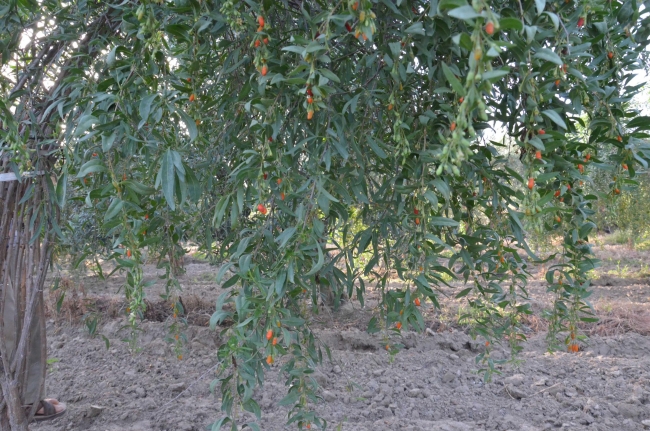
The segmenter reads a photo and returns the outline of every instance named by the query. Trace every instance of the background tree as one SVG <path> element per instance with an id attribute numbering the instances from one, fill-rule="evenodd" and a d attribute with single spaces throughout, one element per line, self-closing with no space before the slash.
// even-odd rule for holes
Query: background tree
<path id="1" fill-rule="evenodd" d="M 326 425 L 309 407 L 317 399 L 310 373 L 322 357 L 322 346 L 310 330 L 309 316 L 322 298 L 336 305 L 343 295 L 361 302 L 368 283 L 381 291 L 381 313 L 371 321 L 369 331 L 383 331 L 388 351 L 397 353 L 401 329 L 425 327 L 419 308 L 429 300 L 437 306 L 436 288 L 450 277 L 464 279 L 469 306 L 487 317 L 473 331 L 490 342 L 507 339 L 516 354 L 524 337 L 517 325 L 517 315 L 528 312 L 525 303 L 528 259 L 536 259 L 526 244 L 526 227 L 562 236 L 563 246 L 546 278 L 556 298 L 548 340 L 551 348 L 578 349 L 577 320 L 593 318 L 587 302 L 589 281 L 585 273 L 596 265 L 589 246 L 595 195 L 584 193 L 591 169 L 599 166 L 615 177 L 608 191 L 614 196 L 634 186 L 637 169 L 646 168 L 650 150 L 643 143 L 650 120 L 624 105 L 640 88 L 629 83 L 645 59 L 650 21 L 637 1 L 430 1 L 352 0 L 328 2 L 206 0 L 75 2 L 12 0 L 0 10 L 2 65 L 2 140 L 5 171 L 43 170 L 58 177 L 42 190 L 52 204 L 38 235 L 63 240 L 72 226 L 66 218 L 59 225 L 54 207 L 66 208 L 66 189 L 98 219 L 102 236 L 110 240 L 108 256 L 127 274 L 125 289 L 133 335 L 145 306 L 142 267 L 148 249 L 169 257 L 168 294 L 177 320 L 182 312 L 174 268 L 184 240 L 194 240 L 222 266 L 218 278 L 228 290 L 219 299 L 211 325 L 224 324 L 219 382 L 225 416 L 212 427 L 241 427 L 236 410 L 261 411 L 252 396 L 254 387 L 263 382 L 265 370 L 282 355 L 290 391 L 281 403 L 293 406 L 288 421 L 304 428 Z M 505 143 L 486 140 L 483 131 L 501 123 L 518 147 L 523 168 L 518 172 L 506 161 Z M 487 379 L 496 368 L 488 348 L 479 358 Z M 404 282 L 399 290 L 386 287 L 391 270 Z M 575 134 L 578 124 L 587 130 L 586 140 Z M 370 256 L 362 266 L 357 257 Z"/>

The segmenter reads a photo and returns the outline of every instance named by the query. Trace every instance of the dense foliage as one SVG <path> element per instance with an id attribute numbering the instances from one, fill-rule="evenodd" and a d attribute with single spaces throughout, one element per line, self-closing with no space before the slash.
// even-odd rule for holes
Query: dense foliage
<path id="1" fill-rule="evenodd" d="M 228 288 L 218 301 L 212 324 L 224 324 L 220 378 L 217 382 L 226 416 L 214 424 L 215 430 L 228 423 L 238 430 L 237 408 L 260 413 L 252 393 L 263 382 L 265 370 L 280 358 L 290 392 L 280 403 L 293 406 L 288 421 L 304 428 L 326 425 L 310 408 L 317 397 L 310 373 L 322 357 L 322 347 L 309 328 L 309 315 L 320 299 L 336 305 L 345 297 L 362 301 L 369 284 L 381 291 L 380 311 L 368 330 L 384 332 L 388 351 L 398 353 L 400 330 L 425 326 L 419 308 L 437 303 L 436 287 L 455 277 L 467 283 L 458 293 L 481 318 L 473 332 L 491 342 L 507 341 L 515 354 L 523 337 L 516 316 L 526 312 L 527 261 L 536 258 L 527 246 L 525 228 L 563 237 L 560 262 L 547 272 L 548 287 L 556 296 L 549 336 L 550 347 L 577 349 L 576 321 L 591 318 L 587 272 L 596 265 L 589 244 L 596 195 L 584 193 L 590 171 L 599 167 L 613 179 L 606 192 L 614 196 L 634 186 L 636 171 L 647 168 L 650 149 L 644 142 L 650 122 L 627 105 L 640 87 L 629 83 L 643 67 L 650 31 L 649 4 L 635 1 L 451 0 L 240 1 L 236 0 L 102 1 L 11 0 L 0 9 L 2 68 L 2 151 L 12 151 L 14 171 L 37 169 L 43 157 L 56 157 L 60 170 L 51 191 L 62 208 L 71 192 L 87 212 L 99 215 L 101 237 L 110 239 L 108 255 L 128 274 L 125 292 L 130 304 L 129 321 L 134 330 L 145 305 L 142 265 L 148 249 L 177 260 L 184 253 L 180 242 L 191 239 L 222 265 L 218 281 Z M 175 317 L 182 314 L 174 271 L 169 270 L 168 284 Z M 497 366 L 488 349 L 476 359 L 488 378 Z M 495 126 L 505 128 L 509 142 L 487 140 L 485 132 Z M 514 144 L 524 168 L 516 170 L 508 161 L 507 151 Z M 392 271 L 404 282 L 399 290 L 386 288 Z M 53 227 L 62 242 L 73 233 L 65 224 Z"/>

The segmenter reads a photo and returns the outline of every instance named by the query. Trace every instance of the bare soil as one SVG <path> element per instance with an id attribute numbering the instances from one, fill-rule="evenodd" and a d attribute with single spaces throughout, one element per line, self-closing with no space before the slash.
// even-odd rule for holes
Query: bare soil
<path id="1" fill-rule="evenodd" d="M 542 266 L 529 288 L 535 315 L 525 322 L 529 337 L 519 363 L 505 366 L 490 384 L 483 381 L 474 358 L 484 347 L 482 339 L 472 340 L 457 318 L 464 301 L 441 297 L 442 310 L 436 310 L 428 303 L 422 306 L 429 331 L 420 334 L 408 331 L 393 340 L 407 346 L 393 358 L 383 349 L 384 336 L 365 333 L 366 324 L 375 311 L 377 296 L 371 292 L 364 308 L 353 300 L 337 312 L 322 308 L 312 319 L 317 335 L 332 348 L 333 362 L 325 361 L 314 376 L 320 387 L 322 402 L 314 407 L 328 422 L 328 429 L 356 431 L 407 430 L 637 430 L 650 429 L 650 278 L 647 269 L 650 253 L 633 252 L 620 245 L 603 245 L 595 249 L 604 266 L 595 272 L 591 302 L 602 321 L 582 328 L 589 337 L 579 353 L 548 353 L 542 311 L 552 299 L 544 284 Z M 139 352 L 133 353 L 124 339 L 125 305 L 117 291 L 124 281 L 118 275 L 104 282 L 89 270 L 82 273 L 52 273 L 63 277 L 66 297 L 57 315 L 55 293 L 49 296 L 48 353 L 50 359 L 46 394 L 67 403 L 68 411 L 62 419 L 32 425 L 32 431 L 203 430 L 220 417 L 220 399 L 209 390 L 217 363 L 218 333 L 206 327 L 220 289 L 214 281 L 218 268 L 197 260 L 188 260 L 181 282 L 188 323 L 184 330 L 183 360 L 178 360 L 167 338 L 171 322 L 170 309 L 158 296 L 165 291 L 161 281 L 147 291 L 150 305 L 139 339 Z M 285 426 L 287 409 L 277 404 L 287 391 L 279 360 L 267 375 L 265 385 L 255 395 L 262 409 L 261 430 L 268 431 L 295 429 Z M 101 336 L 91 337 L 80 319 L 88 315 L 101 317 L 97 332 L 110 340 L 108 352 Z M 154 279 L 163 272 L 148 264 L 145 278 Z M 504 346 L 496 346 L 492 355 L 505 358 L 509 353 Z M 242 423 L 254 420 L 253 415 L 241 414 Z"/>

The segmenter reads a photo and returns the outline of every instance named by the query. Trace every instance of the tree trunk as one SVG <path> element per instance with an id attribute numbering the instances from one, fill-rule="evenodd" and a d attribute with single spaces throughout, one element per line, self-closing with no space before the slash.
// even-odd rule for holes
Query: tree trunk
<path id="1" fill-rule="evenodd" d="M 46 351 L 44 317 L 43 288 L 51 254 L 50 246 L 52 231 L 52 223 L 58 216 L 58 209 L 52 203 L 55 197 L 49 196 L 49 191 L 54 189 L 49 177 L 41 173 L 50 171 L 51 167 L 47 158 L 38 158 L 33 165 L 40 169 L 31 177 L 13 178 L 9 171 L 10 162 L 6 156 L 1 159 L 0 196 L 0 345 L 0 424 L 2 431 L 28 431 L 27 422 L 33 417 L 36 408 L 24 410 L 24 405 L 37 403 L 42 398 L 46 365 Z"/>

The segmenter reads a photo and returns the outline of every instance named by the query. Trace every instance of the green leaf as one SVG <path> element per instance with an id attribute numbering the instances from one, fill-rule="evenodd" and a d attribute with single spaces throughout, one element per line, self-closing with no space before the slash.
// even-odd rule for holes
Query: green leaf
<path id="1" fill-rule="evenodd" d="M 405 31 L 405 33 L 410 34 L 414 34 L 425 35 L 425 31 L 423 27 L 422 22 L 417 22 L 409 26 Z"/>
<path id="2" fill-rule="evenodd" d="M 324 76 L 331 81 L 338 83 L 340 83 L 341 82 L 339 78 L 331 71 L 328 69 L 321 68 L 323 69 L 318 69 L 319 73 Z"/>
<path id="3" fill-rule="evenodd" d="M 476 12 L 473 7 L 469 5 L 465 5 L 454 9 L 449 11 L 448 15 L 455 18 L 463 20 L 470 20 L 475 19 L 482 16 Z"/>
<path id="4" fill-rule="evenodd" d="M 186 127 L 189 133 L 190 139 L 192 141 L 196 139 L 198 135 L 198 130 L 196 124 L 196 120 L 195 120 L 182 110 L 176 111 L 178 112 Z"/>
<path id="5" fill-rule="evenodd" d="M 451 70 L 445 62 L 441 62 L 442 69 L 445 76 L 455 92 L 460 96 L 465 96 L 465 90 L 461 83 L 455 76 Z"/>
<path id="6" fill-rule="evenodd" d="M 140 103 L 139 107 L 139 111 L 141 119 L 144 121 L 148 120 L 151 109 L 151 106 L 153 102 L 157 96 L 157 94 L 152 94 L 143 98 Z"/>
<path id="7" fill-rule="evenodd" d="M 546 111 L 542 111 L 542 114 L 558 125 L 558 126 L 564 128 L 562 129 L 567 129 L 567 127 L 564 121 L 560 115 L 556 112 L 552 110 L 544 110 Z"/>
<path id="8" fill-rule="evenodd" d="M 119 198 L 115 197 L 112 201 L 107 210 L 104 217 L 104 222 L 106 222 L 110 220 L 116 216 L 122 209 L 124 205 L 124 201 L 120 200 Z"/>
<path id="9" fill-rule="evenodd" d="M 64 172 L 58 179 L 56 187 L 56 200 L 59 207 L 62 208 L 65 206 L 66 193 L 67 187 L 67 173 Z"/>
<path id="10" fill-rule="evenodd" d="M 544 11 L 546 4 L 546 0 L 535 0 L 536 10 L 537 8 L 537 14 L 538 16 L 542 14 Z"/>
<path id="11" fill-rule="evenodd" d="M 500 27 L 502 30 L 511 29 L 518 31 L 522 31 L 524 27 L 522 21 L 516 18 L 506 17 L 508 18 L 500 18 L 499 23 Z"/>
<path id="12" fill-rule="evenodd" d="M 162 157 L 160 169 L 158 174 L 161 181 L 163 194 L 170 208 L 173 210 L 175 209 L 175 203 L 174 192 L 176 176 L 172 152 L 169 148 Z"/>
<path id="13" fill-rule="evenodd" d="M 82 178 L 92 173 L 101 172 L 106 172 L 107 170 L 105 166 L 103 165 L 101 159 L 93 158 L 87 162 L 82 165 L 76 177 L 78 178 Z"/>
<path id="14" fill-rule="evenodd" d="M 549 49 L 545 48 L 539 48 L 532 58 L 537 58 L 542 60 L 551 62 L 560 66 L 564 65 L 562 59 L 553 51 Z"/>
<path id="15" fill-rule="evenodd" d="M 320 244 L 316 243 L 316 246 L 318 254 L 318 259 L 317 261 L 309 272 L 304 275 L 308 277 L 315 274 L 317 272 L 323 267 L 324 261 L 324 256 Z"/>
<path id="16" fill-rule="evenodd" d="M 454 227 L 459 226 L 459 223 L 455 220 L 444 217 L 431 217 L 427 220 L 432 224 L 438 226 L 449 226 Z"/>

